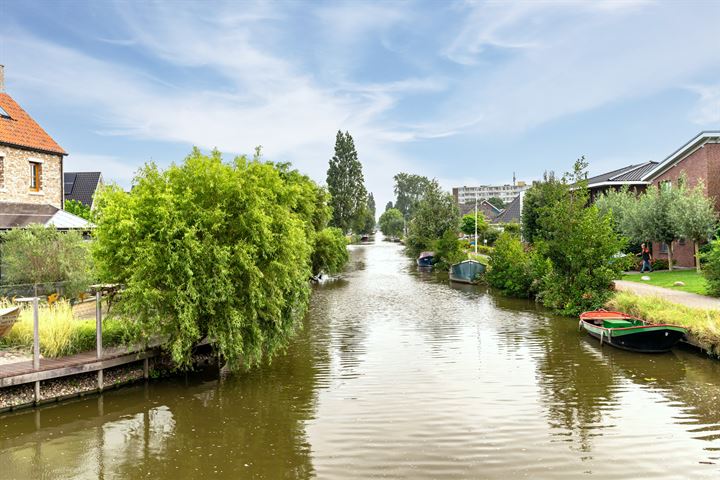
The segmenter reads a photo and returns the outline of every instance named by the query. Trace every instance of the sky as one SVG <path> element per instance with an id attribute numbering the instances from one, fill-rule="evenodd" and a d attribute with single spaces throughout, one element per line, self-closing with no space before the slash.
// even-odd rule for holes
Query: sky
<path id="1" fill-rule="evenodd" d="M 219 148 L 228 160 L 239 154 L 251 154 L 259 144 L 267 160 L 290 163 L 323 184 L 338 129 L 353 135 L 368 187 L 381 210 L 393 196 L 393 175 L 401 171 L 437 178 L 445 189 L 463 185 L 511 183 L 513 176 L 529 182 L 541 178 L 544 171 L 567 172 L 577 157 L 585 154 L 592 175 L 634 163 L 663 159 L 702 130 L 720 129 L 720 38 L 717 34 L 720 1 L 597 0 L 593 2 L 565 1 L 317 1 L 246 2 L 36 1 L 0 0 L 0 63 L 5 65 L 6 89 L 68 153 L 65 171 L 101 171 L 105 179 L 129 188 L 136 168 L 151 160 L 163 167 L 182 160 L 195 145 L 204 150 Z"/>

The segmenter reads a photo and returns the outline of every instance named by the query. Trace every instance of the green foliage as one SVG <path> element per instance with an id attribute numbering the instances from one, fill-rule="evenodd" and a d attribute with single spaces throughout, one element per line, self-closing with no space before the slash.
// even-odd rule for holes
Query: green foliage
<path id="1" fill-rule="evenodd" d="M 435 252 L 435 263 L 438 268 L 445 269 L 449 268 L 450 265 L 464 260 L 468 257 L 463 249 L 455 231 L 451 230 L 446 230 L 441 238 L 434 241 L 431 246 L 431 250 Z"/>
<path id="2" fill-rule="evenodd" d="M 677 196 L 669 211 L 671 221 L 676 225 L 678 236 L 691 240 L 695 243 L 696 259 L 696 268 L 700 272 L 700 257 L 697 246 L 702 242 L 706 242 L 714 233 L 717 223 L 717 215 L 714 208 L 714 202 L 706 196 L 704 186 L 701 180 L 693 189 L 687 188 L 687 180 L 683 174 Z"/>
<path id="3" fill-rule="evenodd" d="M 624 236 L 631 241 L 641 243 L 647 241 L 648 238 L 642 230 L 640 220 L 637 209 L 637 198 L 635 194 L 629 191 L 628 186 L 624 186 L 618 190 L 612 189 L 600 194 L 596 197 L 594 202 L 601 214 L 611 214 L 613 219 L 613 225 L 616 232 Z"/>
<path id="4" fill-rule="evenodd" d="M 474 212 L 466 214 L 462 217 L 460 226 L 460 230 L 467 235 L 474 235 L 476 230 L 475 231 L 476 216 Z M 478 211 L 477 216 L 477 231 L 478 235 L 480 235 L 487 230 L 489 225 L 482 212 Z"/>
<path id="5" fill-rule="evenodd" d="M 220 152 L 214 151 L 207 157 L 196 148 L 182 163 L 161 171 L 153 164 L 146 165 L 137 173 L 131 193 L 127 193 L 116 187 L 104 188 L 97 197 L 96 236 L 93 252 L 103 280 L 126 284 L 119 307 L 137 322 L 145 339 L 157 334 L 167 337 L 166 348 L 178 367 L 189 367 L 193 345 L 206 336 L 231 369 L 254 365 L 285 347 L 308 307 L 312 247 L 316 244 L 315 236 L 328 217 L 327 194 L 307 177 L 282 165 L 239 157 L 230 164 L 223 163 Z"/>
<path id="6" fill-rule="evenodd" d="M 392 237 L 399 237 L 402 235 L 404 227 L 404 220 L 402 214 L 398 209 L 390 208 L 383 213 L 380 217 L 379 222 L 380 229 L 385 236 Z"/>
<path id="7" fill-rule="evenodd" d="M 66 200 L 64 204 L 64 210 L 72 214 L 85 219 L 89 221 L 92 219 L 92 213 L 90 207 L 77 200 Z"/>
<path id="8" fill-rule="evenodd" d="M 487 200 L 490 204 L 501 210 L 505 208 L 505 204 L 501 198 L 497 197 L 492 197 Z"/>
<path id="9" fill-rule="evenodd" d="M 541 229 L 539 222 L 543 210 L 565 198 L 567 194 L 568 188 L 563 182 L 556 178 L 553 172 L 545 172 L 543 181 L 534 183 L 525 193 L 523 198 L 522 221 L 522 225 L 523 235 L 526 241 L 533 243 L 537 240 L 543 240 Z"/>
<path id="10" fill-rule="evenodd" d="M 496 242 L 493 250 L 490 254 L 490 268 L 486 274 L 486 278 L 489 284 L 508 296 L 523 297 L 529 297 L 533 280 L 530 255 L 526 252 L 524 246 L 519 237 L 508 232 L 503 232 Z"/>
<path id="11" fill-rule="evenodd" d="M 383 211 L 388 211 L 390 209 L 394 208 L 393 203 L 392 201 L 388 201 L 388 202 L 385 207 L 385 210 Z"/>
<path id="12" fill-rule="evenodd" d="M 66 296 L 70 298 L 87 289 L 92 277 L 90 257 L 86 243 L 79 232 L 73 231 L 63 233 L 51 226 L 47 227 L 37 224 L 24 228 L 16 228 L 2 235 L 2 268 L 4 281 L 9 284 L 37 284 L 63 282 L 63 290 Z"/>
<path id="13" fill-rule="evenodd" d="M 354 229 L 354 231 L 364 234 L 371 234 L 375 231 L 376 221 L 375 219 L 376 209 L 374 198 L 372 193 L 369 193 L 367 203 L 360 216 L 358 222 L 358 228 Z"/>
<path id="14" fill-rule="evenodd" d="M 319 231 L 315 239 L 315 244 L 311 259 L 312 265 L 312 271 L 315 276 L 321 273 L 326 273 L 330 274 L 339 272 L 348 261 L 347 240 L 343 233 L 340 229 L 333 227 L 329 227 Z"/>
<path id="15" fill-rule="evenodd" d="M 520 224 L 516 223 L 510 223 L 505 225 L 504 226 L 504 232 L 506 232 L 510 234 L 515 235 L 519 237 L 521 233 L 521 228 Z"/>
<path id="16" fill-rule="evenodd" d="M 487 241 L 487 246 L 493 246 L 502 232 L 497 227 L 490 226 L 483 234 L 482 239 Z"/>
<path id="17" fill-rule="evenodd" d="M 395 206 L 403 215 L 406 220 L 410 219 L 414 216 L 416 209 L 428 190 L 431 186 L 432 182 L 426 177 L 418 175 L 403 173 L 399 173 L 393 177 L 395 182 L 394 188 L 394 192 L 396 196 Z"/>
<path id="18" fill-rule="evenodd" d="M 428 188 L 424 197 L 419 203 L 415 211 L 414 217 L 410 222 L 406 244 L 411 255 L 416 257 L 421 251 L 431 249 L 435 241 L 442 238 L 449 231 L 457 236 L 459 225 L 459 211 L 451 195 L 442 191 L 437 181 L 433 180 Z"/>
<path id="19" fill-rule="evenodd" d="M 487 255 L 491 255 L 494 251 L 494 247 L 483 245 L 478 245 L 477 250 L 479 254 Z"/>
<path id="20" fill-rule="evenodd" d="M 548 261 L 540 269 L 546 271 L 540 280 L 538 295 L 545 305 L 567 315 L 576 315 L 584 311 L 602 307 L 612 293 L 612 283 L 621 273 L 625 263 L 617 260 L 616 254 L 623 249 L 625 242 L 615 232 L 611 214 L 603 215 L 595 205 L 587 206 L 589 197 L 584 172 L 587 165 L 582 157 L 576 163 L 572 174 L 565 175 L 560 182 L 552 181 L 552 185 L 545 190 L 549 194 L 543 197 L 548 201 L 537 207 L 534 231 L 536 253 Z M 538 265 L 542 265 L 542 261 L 538 259 Z"/>
<path id="21" fill-rule="evenodd" d="M 704 265 L 703 274 L 707 282 L 708 286 L 707 290 L 709 295 L 720 297 L 720 240 L 714 240 L 709 251 L 703 255 Z"/>
<path id="22" fill-rule="evenodd" d="M 367 220 L 367 193 L 365 188 L 362 167 L 357 154 L 352 136 L 347 132 L 338 131 L 336 136 L 335 153 L 329 163 L 327 174 L 327 183 L 331 198 L 332 216 L 331 225 L 339 228 L 346 233 L 352 228 L 355 233 L 361 232 L 366 224 Z"/>
<path id="23" fill-rule="evenodd" d="M 40 350 L 43 357 L 56 358 L 95 349 L 96 343 L 96 326 L 95 319 L 80 320 L 73 317 L 72 309 L 69 303 L 61 301 L 51 305 L 42 305 L 39 310 L 40 331 Z M 3 344 L 9 346 L 31 349 L 33 342 L 33 311 L 31 307 L 27 306 L 22 308 L 18 320 L 2 340 Z M 133 337 L 132 329 L 135 325 L 122 319 L 113 317 L 103 319 L 103 345 L 108 346 L 115 346 L 124 344 Z"/>

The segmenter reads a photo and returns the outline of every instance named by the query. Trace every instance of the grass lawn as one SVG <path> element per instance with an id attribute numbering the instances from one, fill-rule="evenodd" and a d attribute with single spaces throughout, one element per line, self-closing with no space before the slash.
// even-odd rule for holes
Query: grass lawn
<path id="1" fill-rule="evenodd" d="M 693 270 L 660 271 L 641 274 L 637 273 L 625 274 L 622 276 L 622 280 L 633 281 L 676 290 L 680 290 L 703 295 L 706 295 L 706 282 L 703 276 L 693 269 Z M 672 286 L 677 281 L 685 282 L 685 286 Z M 643 275 L 649 276 L 651 280 L 647 281 L 640 280 Z"/>

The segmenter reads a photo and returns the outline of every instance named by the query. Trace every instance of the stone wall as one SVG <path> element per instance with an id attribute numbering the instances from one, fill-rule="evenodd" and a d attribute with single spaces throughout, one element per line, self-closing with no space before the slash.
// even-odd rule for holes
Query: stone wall
<path id="1" fill-rule="evenodd" d="M 62 173 L 62 156 L 37 152 L 0 145 L 0 157 L 2 161 L 0 180 L 0 202 L 15 202 L 37 204 L 49 204 L 59 208 L 63 208 L 62 188 L 63 184 Z M 30 166 L 31 161 L 41 163 L 40 192 L 35 192 L 30 190 L 31 173 Z"/>

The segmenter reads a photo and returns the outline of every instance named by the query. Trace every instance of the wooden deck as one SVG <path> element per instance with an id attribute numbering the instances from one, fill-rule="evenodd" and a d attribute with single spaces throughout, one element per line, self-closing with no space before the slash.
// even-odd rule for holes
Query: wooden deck
<path id="1" fill-rule="evenodd" d="M 101 358 L 97 358 L 96 351 L 90 351 L 70 356 L 54 359 L 40 359 L 40 369 L 34 370 L 32 361 L 17 362 L 0 366 L 0 388 L 19 385 L 79 374 L 100 371 L 104 369 L 131 363 L 153 357 L 159 354 L 159 350 L 156 346 L 143 351 L 131 350 L 125 347 L 106 348 Z"/>

